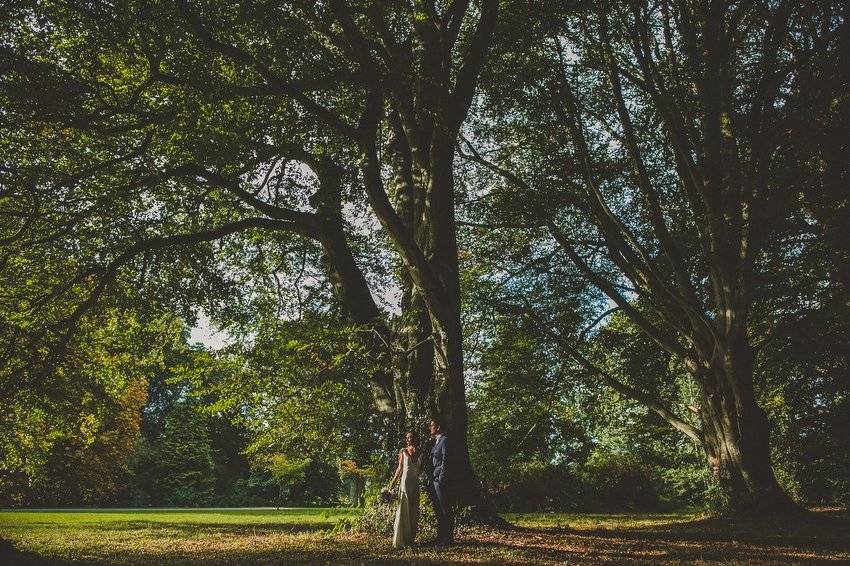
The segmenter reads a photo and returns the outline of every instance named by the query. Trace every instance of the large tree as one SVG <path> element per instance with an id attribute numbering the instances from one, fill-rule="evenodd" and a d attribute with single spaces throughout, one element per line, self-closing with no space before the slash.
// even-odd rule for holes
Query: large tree
<path id="1" fill-rule="evenodd" d="M 805 71 L 813 61 L 831 60 L 844 25 L 840 3 L 774 2 L 607 2 L 587 10 L 553 4 L 535 24 L 537 42 L 525 30 L 504 45 L 479 127 L 473 130 L 469 157 L 506 183 L 502 222 L 530 226 L 538 238 L 543 227 L 564 255 L 654 342 L 684 365 L 700 392 L 698 427 L 668 408 L 669 404 L 597 372 L 601 379 L 647 405 L 701 445 L 733 511 L 743 513 L 794 507 L 777 483 L 770 462 L 769 423 L 754 394 L 755 354 L 751 323 L 766 253 L 787 253 L 794 242 L 771 241 L 790 222 L 797 185 L 782 157 L 796 141 L 788 135 L 800 126 L 803 109 L 795 102 L 806 99 L 813 87 Z M 592 362 L 573 349 L 572 353 L 592 369 Z M 504 88 L 506 75 L 513 78 L 512 88 Z M 516 191 L 528 196 L 517 202 Z M 542 207 L 529 204 L 544 199 Z"/>
<path id="2" fill-rule="evenodd" d="M 108 7 L 95 3 L 18 3 L 4 25 L 4 96 L 11 125 L 4 140 L 9 216 L 15 220 L 3 234 L 10 257 L 34 249 L 70 248 L 77 272 L 41 284 L 46 293 L 31 292 L 21 310 L 31 314 L 63 298 L 64 306 L 46 314 L 39 329 L 13 329 L 13 351 L 39 352 L 8 375 L 16 387 L 34 385 L 57 364 L 77 323 L 123 281 L 129 273 L 171 272 L 170 281 L 185 281 L 187 272 L 161 258 L 181 258 L 200 272 L 214 273 L 222 239 L 238 233 L 293 234 L 318 244 L 326 276 L 350 321 L 366 327 L 377 356 L 388 357 L 385 346 L 394 340 L 355 255 L 343 208 L 367 201 L 399 258 L 404 314 L 398 333 L 403 339 L 394 376 L 387 363 L 372 376 L 379 409 L 415 424 L 438 412 L 449 422 L 459 456 L 459 478 L 475 486 L 466 447 L 466 414 L 453 164 L 457 134 L 467 115 L 496 24 L 497 0 L 399 3 L 330 1 L 269 3 L 179 2 L 175 5 L 127 1 Z M 10 264 L 20 272 L 32 266 Z"/>

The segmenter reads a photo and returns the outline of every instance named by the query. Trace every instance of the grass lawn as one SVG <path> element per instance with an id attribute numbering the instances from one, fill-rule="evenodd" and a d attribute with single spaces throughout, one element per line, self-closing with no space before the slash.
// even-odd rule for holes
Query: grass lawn
<path id="1" fill-rule="evenodd" d="M 0 511 L 0 566 L 59 564 L 172 565 L 347 564 L 554 564 L 635 563 L 700 564 L 850 563 L 850 523 L 846 513 L 820 512 L 825 519 L 815 525 L 766 530 L 759 527 L 733 526 L 724 521 L 699 519 L 693 513 L 596 515 L 551 513 L 506 515 L 518 528 L 512 531 L 460 530 L 457 546 L 447 549 L 422 547 L 393 552 L 388 536 L 331 532 L 338 520 L 352 514 L 344 509 L 207 509 L 199 510 L 126 510 Z"/>

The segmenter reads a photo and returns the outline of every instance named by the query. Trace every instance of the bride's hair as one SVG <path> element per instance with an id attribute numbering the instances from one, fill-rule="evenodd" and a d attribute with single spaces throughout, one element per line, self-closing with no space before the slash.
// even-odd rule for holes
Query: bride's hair
<path id="1" fill-rule="evenodd" d="M 416 433 L 412 431 L 406 431 L 404 434 L 405 444 L 407 441 L 408 434 L 411 438 L 411 445 L 418 447 L 419 445 L 419 441 L 418 437 Z"/>

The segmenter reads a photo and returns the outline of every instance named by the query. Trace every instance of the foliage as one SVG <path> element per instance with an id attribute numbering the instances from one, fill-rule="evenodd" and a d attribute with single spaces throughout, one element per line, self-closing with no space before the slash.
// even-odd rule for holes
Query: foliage
<path id="1" fill-rule="evenodd" d="M 256 469 L 264 469 L 282 490 L 278 495 L 291 504 L 301 502 L 318 503 L 335 501 L 340 488 L 338 462 L 344 458 L 366 466 L 377 450 L 383 423 L 363 408 L 371 404 L 370 391 L 362 385 L 367 381 L 371 362 L 358 339 L 357 330 L 340 324 L 331 317 L 312 312 L 298 321 L 269 321 L 263 325 L 250 346 L 221 353 L 221 362 L 227 369 L 223 375 L 207 375 L 196 380 L 197 393 L 208 400 L 207 412 L 229 414 L 246 432 L 245 453 Z"/>
<path id="2" fill-rule="evenodd" d="M 381 488 L 385 487 L 385 482 L 377 481 L 368 483 L 362 511 L 350 522 L 350 529 L 356 532 L 378 534 L 391 537 L 393 533 L 394 523 L 398 500 L 386 501 L 381 497 Z M 436 536 L 437 528 L 437 522 L 435 513 L 425 488 L 424 483 L 420 482 L 420 499 L 417 541 L 420 542 L 432 539 Z"/>
<path id="3" fill-rule="evenodd" d="M 187 401 L 182 401 L 175 406 L 166 419 L 162 436 L 158 443 L 156 466 L 157 480 L 154 484 L 154 492 L 159 499 L 152 502 L 156 506 L 175 506 L 179 507 L 202 506 L 211 502 L 214 491 L 214 483 L 212 451 L 207 422 L 194 403 Z"/>
<path id="4" fill-rule="evenodd" d="M 596 511 L 606 511 L 621 509 L 632 511 L 651 510 L 658 507 L 658 497 L 655 493 L 649 465 L 634 455 L 620 454 L 599 450 L 594 452 L 582 467 L 580 474 L 586 487 L 585 500 L 590 509 Z"/>
<path id="5" fill-rule="evenodd" d="M 113 311 L 95 321 L 88 322 L 79 332 L 70 355 L 51 378 L 49 390 L 42 393 L 32 390 L 20 391 L 5 404 L 0 431 L 0 491 L 5 505 L 39 504 L 44 505 L 94 504 L 112 502 L 127 487 L 128 460 L 140 435 L 141 411 L 147 399 L 147 373 L 158 364 L 161 353 L 156 344 L 169 339 L 173 329 L 166 320 L 142 324 L 130 313 Z"/>

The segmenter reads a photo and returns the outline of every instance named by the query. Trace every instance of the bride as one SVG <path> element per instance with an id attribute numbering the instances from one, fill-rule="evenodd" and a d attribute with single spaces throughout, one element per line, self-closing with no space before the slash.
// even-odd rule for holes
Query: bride
<path id="1" fill-rule="evenodd" d="M 419 510 L 419 492 L 418 479 L 422 462 L 421 452 L 416 435 L 408 430 L 405 434 L 405 447 L 399 451 L 398 465 L 389 486 L 391 490 L 396 481 L 401 477 L 398 499 L 398 507 L 396 511 L 394 526 L 393 548 L 402 548 L 413 544 L 417 533 Z"/>

